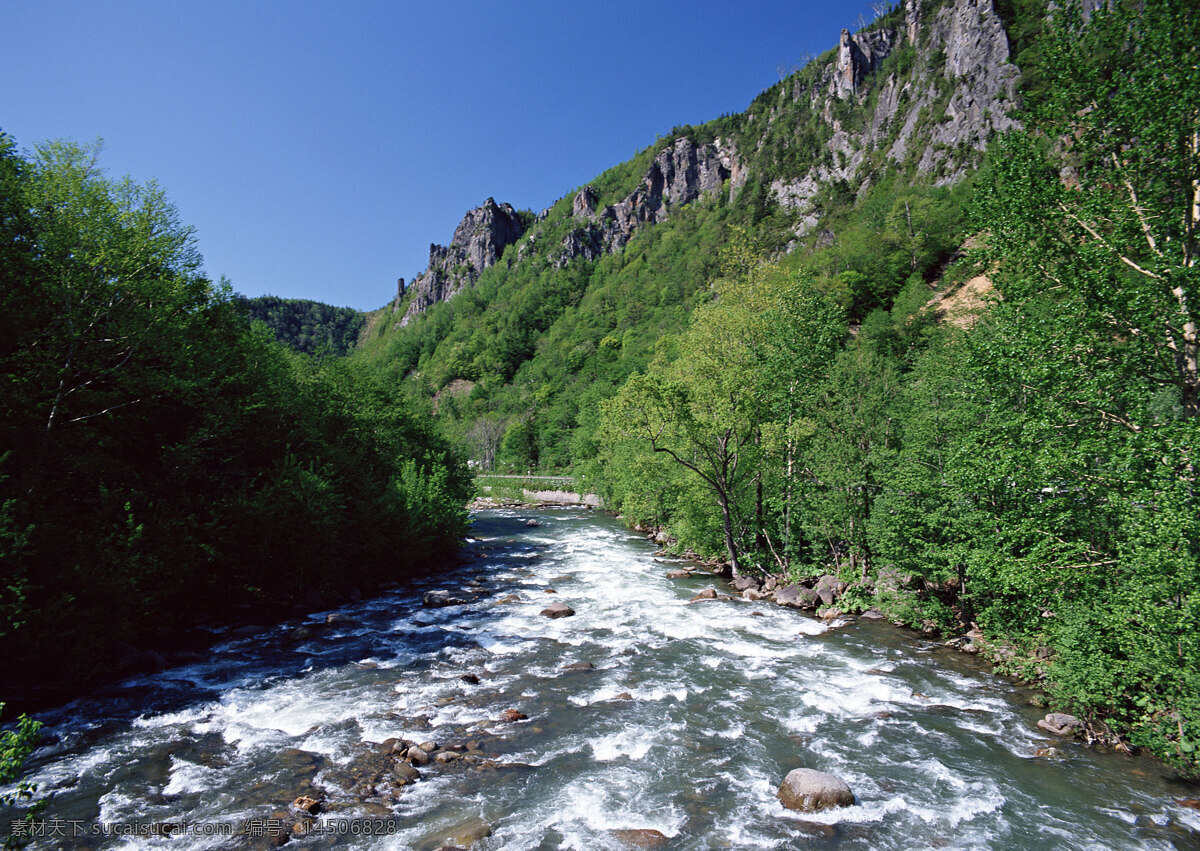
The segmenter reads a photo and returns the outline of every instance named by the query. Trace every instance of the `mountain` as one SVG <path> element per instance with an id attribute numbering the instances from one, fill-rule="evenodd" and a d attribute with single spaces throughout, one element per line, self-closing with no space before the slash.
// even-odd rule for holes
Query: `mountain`
<path id="1" fill-rule="evenodd" d="M 572 190 L 536 217 L 490 203 L 464 220 L 449 249 L 432 251 L 430 269 L 393 307 L 399 321 L 379 324 L 356 353 L 410 393 L 436 401 L 436 419 L 479 461 L 494 459 L 509 471 L 573 472 L 603 496 L 606 506 L 676 551 L 708 557 L 740 575 L 738 588 L 830 617 L 868 611 L 983 653 L 1001 670 L 1039 682 L 1057 707 L 1081 714 L 1089 741 L 1148 748 L 1188 776 L 1200 776 L 1200 593 L 1200 359 L 1199 268 L 1200 12 L 1191 0 L 1045 3 L 1040 0 L 908 0 L 858 32 L 843 31 L 829 51 L 755 97 L 745 112 L 674 130 L 634 157 Z"/>
<path id="2" fill-rule="evenodd" d="M 746 111 L 694 127 L 678 127 L 630 160 L 601 174 L 536 216 L 490 199 L 465 215 L 448 246 L 431 246 L 429 268 L 407 287 L 402 278 L 389 311 L 396 321 L 379 323 L 364 345 L 367 356 L 420 383 L 428 397 L 455 381 L 456 403 L 438 408 L 451 430 L 465 434 L 478 417 L 502 419 L 511 433 L 501 458 L 518 467 L 568 468 L 590 458 L 595 400 L 610 396 L 628 375 L 643 368 L 659 342 L 682 329 L 719 265 L 719 255 L 733 231 L 749 228 L 762 249 L 777 255 L 828 261 L 819 272 L 830 287 L 843 289 L 857 321 L 894 298 L 914 273 L 932 281 L 966 235 L 957 229 L 969 182 L 993 134 L 1018 126 L 1019 77 L 1003 15 L 990 0 L 910 0 L 856 34 L 843 29 L 835 47 L 756 97 Z M 889 231 L 886 246 L 854 230 Z M 888 222 L 863 225 L 862 210 Z M 871 280 L 848 283 L 848 271 Z M 904 211 L 905 228 L 898 228 L 896 210 Z"/>

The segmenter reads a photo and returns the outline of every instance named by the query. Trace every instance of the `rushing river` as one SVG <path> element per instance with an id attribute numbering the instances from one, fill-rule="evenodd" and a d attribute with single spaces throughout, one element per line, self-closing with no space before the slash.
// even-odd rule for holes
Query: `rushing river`
<path id="1" fill-rule="evenodd" d="M 832 628 L 792 610 L 738 600 L 687 602 L 699 589 L 724 586 L 706 576 L 670 581 L 647 541 L 595 512 L 564 510 L 481 512 L 475 519 L 470 563 L 418 589 L 446 588 L 472 602 L 429 609 L 409 587 L 329 612 L 217 645 L 207 660 L 138 679 L 48 715 L 56 741 L 34 757 L 32 779 L 54 797 L 35 847 L 266 848 L 304 821 L 288 805 L 300 794 L 321 800 L 322 811 L 288 847 L 436 848 L 449 843 L 489 849 L 712 848 L 1199 848 L 1200 813 L 1175 801 L 1197 795 L 1154 761 L 1095 752 L 1043 737 L 1018 688 L 977 668 L 972 660 L 877 621 Z M 778 804 L 775 790 L 789 769 L 816 768 L 845 778 L 857 796 L 857 806 L 801 817 Z M 395 738 L 459 746 L 452 764 L 423 766 L 418 782 L 395 789 L 383 743 Z M 577 615 L 553 620 L 538 613 L 555 599 L 571 605 Z M 146 835 L 164 824 L 188 833 L 171 837 Z M 528 718 L 501 721 L 506 709 Z"/>

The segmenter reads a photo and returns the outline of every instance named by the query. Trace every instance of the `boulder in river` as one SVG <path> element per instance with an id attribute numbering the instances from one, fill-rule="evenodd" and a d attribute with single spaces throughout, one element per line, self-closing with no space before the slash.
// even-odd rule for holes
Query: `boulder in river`
<path id="1" fill-rule="evenodd" d="M 312 815 L 317 814 L 320 810 L 320 804 L 316 799 L 306 796 L 302 796 L 295 799 L 292 805 L 296 810 Z"/>
<path id="2" fill-rule="evenodd" d="M 797 768 L 788 773 L 778 791 L 779 800 L 787 808 L 802 812 L 815 812 L 843 806 L 852 806 L 855 802 L 853 792 L 844 781 L 833 775 L 807 768 Z"/>
<path id="3" fill-rule="evenodd" d="M 442 589 L 426 591 L 422 598 L 424 607 L 442 607 L 466 604 L 466 600 L 452 595 L 450 591 Z"/>
<path id="4" fill-rule="evenodd" d="M 716 590 L 712 588 L 708 588 L 701 591 L 694 595 L 688 602 L 694 602 L 708 600 L 713 600 L 717 599 L 717 594 Z"/>
<path id="5" fill-rule="evenodd" d="M 566 604 L 560 601 L 555 601 L 540 612 L 540 615 L 551 618 L 559 618 L 572 616 L 577 613 Z"/>
<path id="6" fill-rule="evenodd" d="M 626 847 L 637 848 L 657 848 L 664 847 L 669 843 L 669 838 L 659 831 L 654 829 L 618 829 L 610 832 L 614 837 Z"/>
<path id="7" fill-rule="evenodd" d="M 757 591 L 760 587 L 761 583 L 756 578 L 745 576 L 741 576 L 734 579 L 731 584 L 734 589 L 738 591 L 745 591 L 749 589 L 753 589 Z"/>
<path id="8" fill-rule="evenodd" d="M 1082 730 L 1083 724 L 1079 718 L 1065 713 L 1050 713 L 1037 723 L 1038 728 L 1053 735 L 1063 737 L 1073 737 Z"/>
<path id="9" fill-rule="evenodd" d="M 686 570 L 671 570 L 666 573 L 666 578 L 671 580 L 688 578 L 692 575 L 690 571 Z"/>
<path id="10" fill-rule="evenodd" d="M 407 763 L 400 762 L 396 764 L 392 770 L 395 780 L 401 785 L 405 785 L 416 781 L 420 779 L 420 773 L 415 767 Z"/>
<path id="11" fill-rule="evenodd" d="M 510 708 L 501 713 L 501 720 L 507 722 L 515 722 L 527 719 L 528 716 L 515 709 Z"/>
<path id="12" fill-rule="evenodd" d="M 119 644 L 114 652 L 116 670 L 125 673 L 161 672 L 167 668 L 167 661 L 162 655 L 152 650 L 139 651 L 131 645 Z"/>

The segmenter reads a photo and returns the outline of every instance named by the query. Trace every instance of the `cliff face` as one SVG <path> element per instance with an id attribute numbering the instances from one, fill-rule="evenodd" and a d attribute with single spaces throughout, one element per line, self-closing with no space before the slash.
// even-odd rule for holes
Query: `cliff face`
<path id="1" fill-rule="evenodd" d="M 507 246 L 517 241 L 525 230 L 522 220 L 511 205 L 497 203 L 490 197 L 483 205 L 467 212 L 457 228 L 448 246 L 431 245 L 428 268 L 407 287 L 412 296 L 398 324 L 403 327 L 415 316 L 439 301 L 448 300 L 476 281 L 483 270 L 497 262 Z M 393 314 L 399 311 L 406 289 L 401 278 L 398 287 L 399 291 L 392 307 Z"/>
<path id="2" fill-rule="evenodd" d="M 556 253 L 555 264 L 561 267 L 578 256 L 588 260 L 621 250 L 640 226 L 664 221 L 672 210 L 722 188 L 726 180 L 730 180 L 735 187 L 744 181 L 744 171 L 731 144 L 719 139 L 714 143 L 697 146 L 688 138 L 680 138 L 670 147 L 660 152 L 644 175 L 639 187 L 619 202 L 597 211 L 597 194 L 591 186 L 584 187 L 573 199 L 573 217 L 585 223 L 569 232 Z"/>
<path id="3" fill-rule="evenodd" d="M 695 133 L 682 133 L 659 151 L 632 190 L 618 201 L 602 205 L 598 190 L 588 185 L 574 194 L 569 214 L 547 210 L 527 234 L 513 207 L 491 201 L 467 213 L 448 247 L 431 246 L 429 268 L 412 283 L 400 326 L 439 301 L 448 299 L 476 281 L 480 273 L 499 259 L 504 247 L 520 239 L 516 262 L 539 256 L 556 268 L 621 251 L 639 229 L 665 221 L 675 209 L 720 192 L 728 183 L 731 203 L 748 179 L 794 217 L 793 231 L 797 239 L 813 232 L 821 218 L 821 195 L 836 184 L 860 194 L 888 171 L 902 172 L 938 186 L 956 183 L 977 165 L 992 135 L 1014 127 L 1019 70 L 1010 62 L 1008 37 L 992 0 L 905 0 L 904 5 L 861 33 L 842 30 L 837 46 L 826 58 L 764 93 L 711 142 L 697 142 Z M 405 289 L 401 282 L 393 313 L 404 305 Z M 1084 0 L 1094 6 L 1104 0 Z"/>
<path id="4" fill-rule="evenodd" d="M 776 178 L 770 185 L 776 201 L 800 214 L 795 233 L 800 237 L 814 229 L 820 216 L 814 202 L 824 186 L 841 180 L 851 184 L 870 179 L 862 173 L 864 162 L 881 158 L 898 166 L 913 158 L 918 172 L 932 177 L 936 186 L 958 182 L 973 165 L 993 134 L 1018 126 L 1010 114 L 1016 107 L 1017 67 L 1010 63 L 1007 35 L 992 0 L 954 0 L 934 9 L 929 0 L 906 0 L 902 25 L 853 35 L 843 30 L 836 61 L 827 68 L 820 84 L 806 89 L 797 85 L 793 100 L 807 99 L 812 110 L 820 112 L 834 130 L 825 147 L 832 156 L 797 178 Z M 861 130 L 849 133 L 835 116 L 832 102 L 858 95 L 868 75 L 880 69 L 891 53 L 906 49 L 907 72 L 894 71 L 878 82 L 878 95 L 868 103 Z"/>

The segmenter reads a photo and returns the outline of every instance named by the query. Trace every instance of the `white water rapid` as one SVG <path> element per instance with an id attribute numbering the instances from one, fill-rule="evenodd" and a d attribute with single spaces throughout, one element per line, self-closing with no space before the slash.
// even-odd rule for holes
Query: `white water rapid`
<path id="1" fill-rule="evenodd" d="M 135 679 L 47 715 L 55 741 L 35 755 L 31 779 L 53 798 L 34 848 L 267 848 L 284 841 L 296 848 L 434 849 L 449 843 L 481 849 L 729 848 L 1166 849 L 1199 847 L 1200 813 L 1176 802 L 1197 794 L 1155 761 L 1098 753 L 1042 736 L 1021 691 L 966 658 L 884 623 L 864 622 L 833 628 L 793 610 L 733 599 L 688 603 L 697 590 L 725 585 L 705 576 L 669 582 L 650 545 L 609 518 L 581 509 L 482 512 L 476 517 L 468 564 L 427 583 L 401 589 L 330 612 L 218 644 L 205 661 Z M 856 795 L 856 806 L 801 817 L 779 805 L 775 791 L 789 769 L 815 768 L 843 777 Z M 418 781 L 396 788 L 383 744 L 395 739 L 457 746 L 452 763 L 422 765 Z M 472 602 L 437 608 L 423 607 L 420 593 L 441 587 Z M 301 794 L 320 801 L 321 812 L 307 822 L 290 804 Z M 556 599 L 575 609 L 576 615 L 552 620 L 538 613 Z M 501 721 L 507 709 L 528 717 Z"/>

